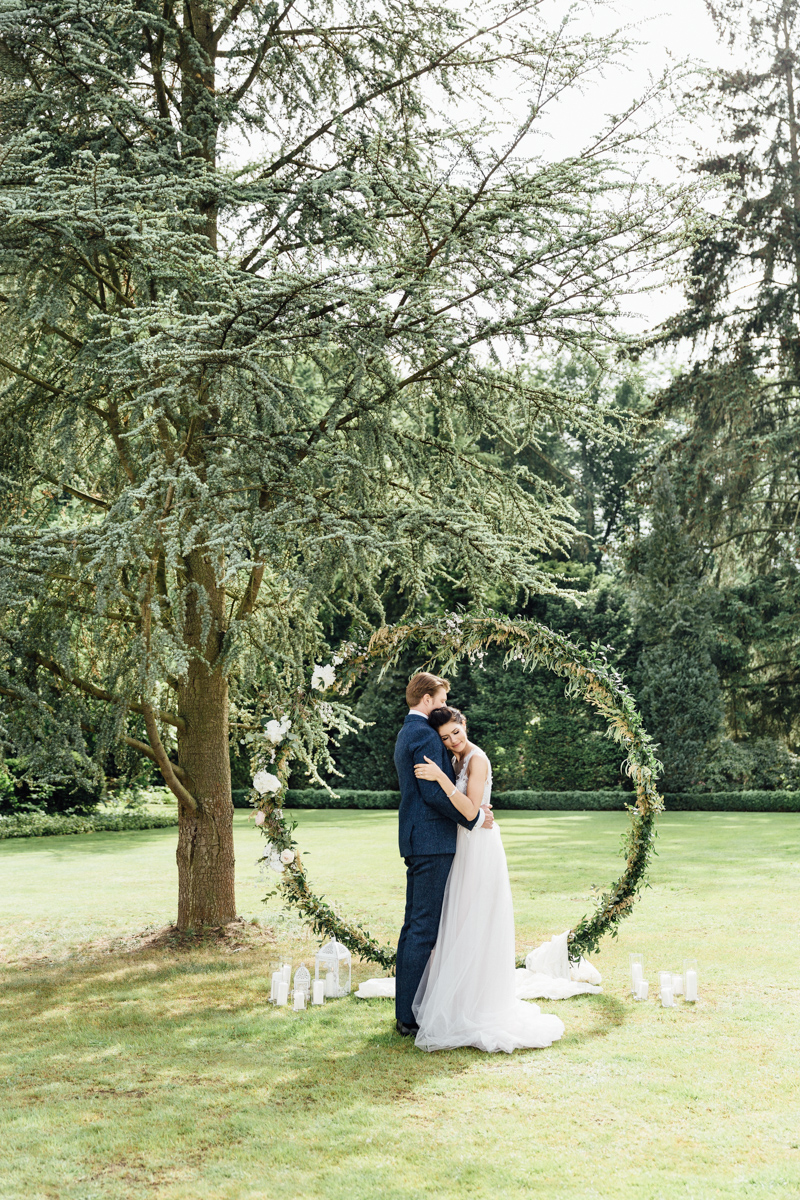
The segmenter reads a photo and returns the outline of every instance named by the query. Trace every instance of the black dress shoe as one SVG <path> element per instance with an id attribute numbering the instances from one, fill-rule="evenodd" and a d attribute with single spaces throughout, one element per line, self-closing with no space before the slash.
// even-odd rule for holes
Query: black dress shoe
<path id="1" fill-rule="evenodd" d="M 398 1019 L 396 1022 L 396 1030 L 403 1037 L 415 1035 L 418 1031 L 419 1027 L 417 1024 L 407 1025 Z"/>

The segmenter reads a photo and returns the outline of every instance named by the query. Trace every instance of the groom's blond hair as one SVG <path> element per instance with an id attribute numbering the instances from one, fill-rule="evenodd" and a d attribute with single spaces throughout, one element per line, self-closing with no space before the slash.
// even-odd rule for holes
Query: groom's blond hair
<path id="1" fill-rule="evenodd" d="M 448 680 L 427 672 L 421 672 L 411 678 L 406 689 L 406 700 L 409 707 L 414 707 L 418 705 L 425 695 L 429 694 L 432 696 L 439 690 L 443 688 L 447 693 L 451 687 Z"/>

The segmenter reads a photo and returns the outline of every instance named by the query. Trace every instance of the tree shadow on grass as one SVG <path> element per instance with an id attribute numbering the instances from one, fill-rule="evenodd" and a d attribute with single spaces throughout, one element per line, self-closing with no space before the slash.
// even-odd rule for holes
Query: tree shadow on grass
<path id="1" fill-rule="evenodd" d="M 206 951 L 193 958 L 164 958 L 164 954 L 108 954 L 102 960 L 5 972 L 4 1009 L 9 1112 L 24 1115 L 32 1094 L 42 1098 L 32 1138 L 59 1137 L 59 1154 L 83 1173 L 87 1162 L 93 1176 L 147 1162 L 155 1177 L 176 1170 L 202 1173 L 210 1164 L 230 1161 L 245 1173 L 262 1168 L 266 1157 L 275 1170 L 309 1170 L 319 1142 L 336 1147 L 336 1171 L 360 1170 L 366 1143 L 378 1131 L 395 1150 L 404 1145 L 411 1121 L 416 1147 L 423 1147 L 429 1121 L 467 1088 L 480 1087 L 487 1064 L 502 1064 L 505 1068 L 570 1070 L 558 1061 L 568 1051 L 609 1034 L 625 1020 L 625 1006 L 615 997 L 592 994 L 542 1008 L 558 1011 L 568 1028 L 564 1039 L 549 1049 L 490 1056 L 471 1048 L 427 1054 L 396 1034 L 392 1002 L 344 999 L 298 1014 L 266 1003 L 267 957 L 254 954 L 248 962 Z M 106 1128 L 105 1140 L 88 1142 L 93 1127 Z M 17 1154 L 31 1150 L 21 1125 Z M 86 1111 L 94 1124 L 85 1128 Z"/>

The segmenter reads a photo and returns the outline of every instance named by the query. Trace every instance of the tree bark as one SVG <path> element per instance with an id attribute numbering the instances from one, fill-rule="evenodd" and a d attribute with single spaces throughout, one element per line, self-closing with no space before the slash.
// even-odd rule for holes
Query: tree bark
<path id="1" fill-rule="evenodd" d="M 188 778 L 188 785 L 197 807 L 179 801 L 179 830 L 177 856 L 179 883 L 178 928 L 184 930 L 226 923 L 236 917 L 232 805 L 229 750 L 228 685 L 218 666 L 225 623 L 224 589 L 218 585 L 214 561 L 202 553 L 194 553 L 184 560 L 186 582 L 190 585 L 186 604 L 185 641 L 192 655 L 186 679 L 178 687 L 179 709 L 186 727 L 178 733 L 178 762 Z M 184 154 L 203 160 L 209 169 L 207 184 L 198 204 L 211 249 L 217 250 L 217 203 L 213 184 L 219 115 L 216 106 L 215 79 L 216 40 L 213 25 L 215 5 L 207 0 L 184 0 L 179 64 L 181 83 L 181 126 L 186 139 Z M 202 447 L 187 434 L 186 443 L 189 458 L 202 473 Z M 206 385 L 202 377 L 198 381 L 198 394 L 203 405 Z"/>
<path id="2" fill-rule="evenodd" d="M 217 584 L 212 562 L 200 555 L 192 555 L 187 562 L 194 588 L 189 594 L 186 611 L 185 639 L 194 652 L 185 681 L 179 685 L 179 708 L 186 730 L 178 733 L 178 759 L 198 807 L 194 811 L 187 805 L 179 802 L 179 829 L 177 855 L 179 894 L 177 925 L 182 930 L 224 924 L 236 917 L 232 804 L 229 747 L 228 684 L 217 664 L 223 634 L 224 590 Z M 204 616 L 208 632 L 203 638 Z"/>

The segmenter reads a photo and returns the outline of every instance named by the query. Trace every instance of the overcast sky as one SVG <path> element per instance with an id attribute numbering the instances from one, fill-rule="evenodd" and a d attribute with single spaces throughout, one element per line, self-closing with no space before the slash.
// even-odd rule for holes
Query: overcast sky
<path id="1" fill-rule="evenodd" d="M 720 43 L 703 0 L 645 0 L 645 4 L 624 0 L 615 0 L 612 6 L 603 6 L 596 10 L 596 31 L 601 32 L 623 25 L 632 27 L 632 36 L 643 43 L 630 58 L 625 71 L 618 71 L 597 82 L 583 97 L 560 105 L 556 121 L 565 138 L 569 137 L 571 125 L 584 125 L 587 117 L 604 112 L 622 111 L 628 101 L 646 86 L 649 75 L 658 76 L 669 62 L 691 59 L 710 68 L 731 66 L 735 61 L 741 61 L 741 51 L 735 60 L 726 45 Z M 662 289 L 642 296 L 634 302 L 641 315 L 627 324 L 633 330 L 646 328 L 669 316 L 681 303 L 680 289 Z M 715 127 L 709 121 L 703 127 L 685 128 L 685 140 L 670 146 L 670 162 L 662 165 L 661 169 L 666 175 L 678 174 L 671 160 L 681 151 L 693 158 L 692 141 L 708 146 L 718 143 Z"/>

